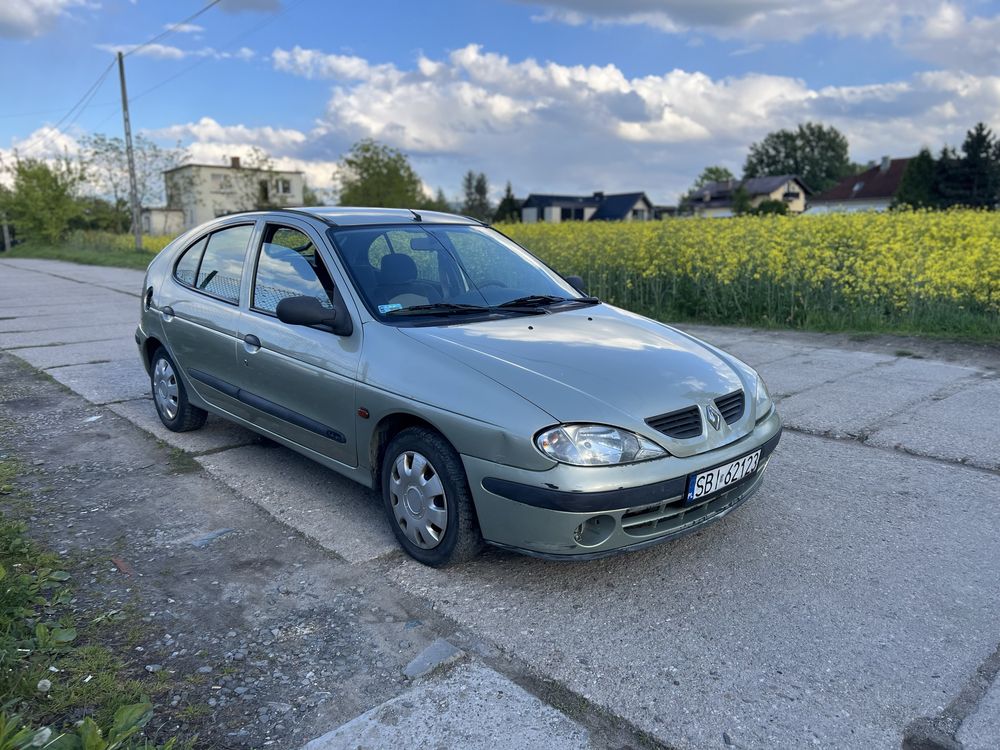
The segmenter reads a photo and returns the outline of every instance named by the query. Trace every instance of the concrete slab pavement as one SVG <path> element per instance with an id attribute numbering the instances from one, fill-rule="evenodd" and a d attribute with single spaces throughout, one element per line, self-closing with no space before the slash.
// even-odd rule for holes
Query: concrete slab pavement
<path id="1" fill-rule="evenodd" d="M 141 272 L 93 270 L 77 275 L 77 267 L 35 261 L 23 268 L 0 259 L 0 318 L 38 318 L 44 307 L 26 304 L 20 289 L 45 289 L 48 299 L 86 293 L 91 313 L 122 321 L 92 329 L 114 341 L 114 362 L 84 365 L 88 345 L 49 330 L 0 334 L 0 344 L 96 402 L 114 401 L 113 410 L 180 449 L 193 453 L 209 473 L 275 517 L 361 569 L 380 571 L 387 583 L 413 595 L 541 678 L 549 680 L 670 747 L 896 747 L 914 717 L 933 716 L 953 698 L 1000 639 L 995 623 L 1000 620 L 1000 545 L 993 530 L 1000 526 L 1000 356 L 987 350 L 927 345 L 949 362 L 894 355 L 920 346 L 832 335 L 699 327 L 689 329 L 745 359 L 763 373 L 789 427 L 758 497 L 738 512 L 686 539 L 631 555 L 583 564 L 554 564 L 494 551 L 469 565 L 438 571 L 421 567 L 399 553 L 374 494 L 277 445 L 250 441 L 249 432 L 211 421 L 204 431 L 177 435 L 158 426 L 132 339 L 136 309 L 122 289 L 141 286 Z M 377 737 L 387 727 L 358 723 L 349 737 Z M 978 721 L 1000 723 L 1000 709 L 984 699 Z M 103 291 L 78 280 L 84 276 L 101 282 Z M 849 439 L 832 439 L 803 433 L 827 433 Z"/>
<path id="2" fill-rule="evenodd" d="M 102 341 L 68 344 L 53 346 L 24 347 L 17 350 L 17 356 L 37 368 L 42 369 L 107 361 L 123 362 L 127 368 L 138 360 L 138 351 L 133 339 L 119 337 Z"/>
<path id="3" fill-rule="evenodd" d="M 639 553 L 584 564 L 549 563 L 496 553 L 456 570 L 437 571 L 403 560 L 400 585 L 526 662 L 651 734 L 670 747 L 695 748 L 724 747 L 723 731 L 740 747 L 896 747 L 908 718 L 935 712 L 996 646 L 1000 569 L 995 530 L 1000 524 L 996 476 L 840 441 L 790 433 L 783 438 L 758 497 L 731 516 L 688 538 Z"/>
<path id="4" fill-rule="evenodd" d="M 101 362 L 93 364 L 70 365 L 48 369 L 48 374 L 56 380 L 96 404 L 104 404 L 135 399 L 143 399 L 149 396 L 150 389 L 149 380 L 137 359 L 133 366 L 123 365 L 122 361 Z"/>
<path id="5" fill-rule="evenodd" d="M 436 679 L 430 679 L 307 744 L 302 750 L 378 750 L 393 747 L 432 748 L 461 748 L 465 750 L 495 750 L 499 748 L 516 748 L 526 750 L 577 750 L 591 746 L 587 730 L 492 669 L 477 664 L 465 664 Z"/>
<path id="6" fill-rule="evenodd" d="M 298 530 L 328 550 L 353 563 L 371 561 L 383 556 L 402 554 L 384 518 L 380 496 L 302 456 L 273 443 L 267 446 L 249 446 L 201 457 L 196 459 L 211 473 L 283 522 Z"/>
<path id="7" fill-rule="evenodd" d="M 941 398 L 928 400 L 914 405 L 912 409 L 894 414 L 883 421 L 867 439 L 868 443 L 882 447 L 900 449 L 919 455 L 932 456 L 993 470 L 1000 470 L 1000 427 L 997 409 L 1000 404 L 1000 378 L 965 380 L 961 390 Z M 1000 497 L 1000 488 L 995 496 Z"/>
<path id="8" fill-rule="evenodd" d="M 214 415 L 209 415 L 205 425 L 199 430 L 179 433 L 171 431 L 164 427 L 158 416 L 151 397 L 111 404 L 108 408 L 172 447 L 194 454 L 217 452 L 227 449 L 249 445 L 258 445 L 268 441 L 259 435 Z"/>
<path id="9" fill-rule="evenodd" d="M 963 750 L 995 750 L 1000 747 L 1000 701 L 1000 681 L 989 690 L 976 712 L 963 723 L 958 733 L 958 740 L 963 744 Z"/>

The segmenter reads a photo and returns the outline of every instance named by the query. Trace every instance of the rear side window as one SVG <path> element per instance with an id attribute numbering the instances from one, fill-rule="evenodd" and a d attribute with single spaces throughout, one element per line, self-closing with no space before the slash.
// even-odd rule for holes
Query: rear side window
<path id="1" fill-rule="evenodd" d="M 240 288 L 244 261 L 248 244 L 253 229 L 252 225 L 242 225 L 221 230 L 210 235 L 197 274 L 195 288 L 233 303 L 239 303 Z"/>
<path id="2" fill-rule="evenodd" d="M 202 239 L 187 249 L 180 258 L 175 268 L 175 278 L 182 283 L 188 286 L 194 286 L 197 275 L 198 266 L 201 260 L 207 241 L 207 237 Z"/>
<path id="3" fill-rule="evenodd" d="M 278 303 L 283 299 L 296 296 L 309 296 L 317 298 L 326 306 L 332 308 L 333 291 L 334 287 L 331 278 L 317 255 L 315 247 L 307 235 L 297 230 L 268 224 L 260 250 L 254 284 L 252 307 L 263 312 L 274 313 Z"/>
<path id="4" fill-rule="evenodd" d="M 185 250 L 175 266 L 174 275 L 177 280 L 186 285 L 238 304 L 244 259 L 253 229 L 253 225 L 240 225 L 218 231 L 200 240 Z"/>

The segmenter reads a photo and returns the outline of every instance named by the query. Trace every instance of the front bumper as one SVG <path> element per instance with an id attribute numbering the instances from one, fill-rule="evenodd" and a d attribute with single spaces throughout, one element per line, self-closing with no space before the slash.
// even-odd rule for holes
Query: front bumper
<path id="1" fill-rule="evenodd" d="M 545 472 L 527 471 L 468 456 L 463 457 L 484 538 L 491 544 L 541 557 L 560 559 L 589 559 L 648 546 L 690 533 L 736 509 L 759 489 L 771 455 L 781 436 L 781 421 L 774 411 L 749 434 L 728 446 L 686 458 L 673 457 L 624 467 L 560 467 Z M 762 453 L 758 470 L 734 485 L 689 505 L 684 498 L 689 475 L 732 461 L 759 449 Z"/>

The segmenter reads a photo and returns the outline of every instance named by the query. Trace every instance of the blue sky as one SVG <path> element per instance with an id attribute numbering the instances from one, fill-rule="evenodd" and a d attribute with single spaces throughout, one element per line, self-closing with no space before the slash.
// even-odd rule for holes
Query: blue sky
<path id="1" fill-rule="evenodd" d="M 180 140 L 194 160 L 216 162 L 257 145 L 284 167 L 303 169 L 315 187 L 331 187 L 339 156 L 360 137 L 374 137 L 407 151 L 428 186 L 456 195 L 464 170 L 485 170 L 497 192 L 510 179 L 517 193 L 645 189 L 656 202 L 673 202 L 706 164 L 724 164 L 738 174 L 748 146 L 771 130 L 811 119 L 835 125 L 848 135 L 855 161 L 912 154 L 923 145 L 955 144 L 978 119 L 1000 129 L 1000 2 L 925 0 L 616 0 L 484 0 L 480 2 L 324 2 L 320 0 L 223 0 L 181 29 L 126 57 L 134 129 L 167 145 Z M 79 118 L 52 129 L 111 61 L 114 50 L 141 43 L 203 7 L 208 0 L 22 0 L 0 6 L 0 155 L 55 156 L 88 132 L 121 133 L 117 78 L 112 70 Z"/>

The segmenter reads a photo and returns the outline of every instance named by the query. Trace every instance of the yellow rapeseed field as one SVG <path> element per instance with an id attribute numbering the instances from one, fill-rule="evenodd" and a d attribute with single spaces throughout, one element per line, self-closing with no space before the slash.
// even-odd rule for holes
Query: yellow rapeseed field
<path id="1" fill-rule="evenodd" d="M 792 217 L 773 216 L 714 219 L 684 218 L 653 222 L 619 223 L 506 224 L 497 227 L 562 273 L 583 275 L 591 293 L 622 307 L 666 320 L 695 320 L 752 325 L 786 325 L 826 329 L 888 330 L 965 335 L 988 339 L 1000 337 L 1000 213 L 956 210 L 945 212 L 904 212 L 837 214 Z"/>

